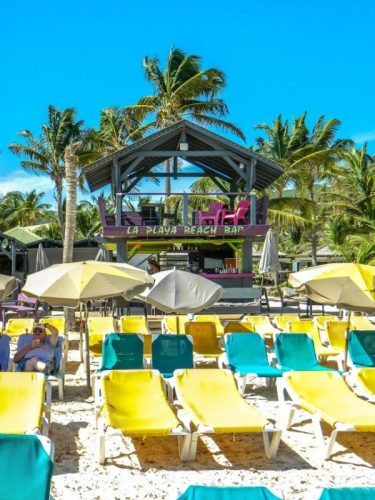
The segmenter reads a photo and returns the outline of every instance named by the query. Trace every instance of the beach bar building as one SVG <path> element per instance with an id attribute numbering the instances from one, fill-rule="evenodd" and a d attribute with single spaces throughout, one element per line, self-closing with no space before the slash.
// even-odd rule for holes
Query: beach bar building
<path id="1" fill-rule="evenodd" d="M 252 248 L 254 242 L 263 240 L 268 230 L 267 220 L 268 198 L 261 195 L 262 191 L 284 173 L 282 167 L 251 150 L 191 122 L 183 120 L 150 135 L 85 167 L 85 175 L 91 191 L 103 190 L 110 185 L 115 202 L 115 209 L 107 210 L 103 198 L 99 198 L 99 206 L 102 223 L 103 240 L 107 249 L 115 250 L 118 262 L 126 262 L 137 253 L 158 255 L 161 270 L 174 267 L 198 272 L 226 287 L 250 286 L 253 275 Z M 156 178 L 160 181 L 166 177 L 173 179 L 209 177 L 218 189 L 216 193 L 170 193 L 177 200 L 179 209 L 167 214 L 164 203 L 154 199 L 167 193 L 145 193 L 138 188 L 142 180 Z M 142 204 L 137 211 L 126 208 L 126 200 L 132 200 L 154 194 L 150 202 Z M 197 201 L 201 195 L 203 210 L 196 209 Z M 207 207 L 207 196 L 216 200 Z M 191 168 L 180 168 L 181 160 Z M 191 203 L 194 197 L 195 212 L 191 210 Z M 226 203 L 219 202 L 225 196 Z M 167 163 L 169 168 L 160 168 Z"/>

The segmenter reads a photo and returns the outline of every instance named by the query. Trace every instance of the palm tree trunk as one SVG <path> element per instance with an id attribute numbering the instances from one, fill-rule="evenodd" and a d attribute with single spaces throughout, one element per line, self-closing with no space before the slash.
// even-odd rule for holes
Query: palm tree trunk
<path id="1" fill-rule="evenodd" d="M 167 200 L 171 193 L 171 179 L 168 175 L 165 178 L 165 195 L 164 212 L 166 213 L 168 212 L 167 205 Z M 170 158 L 165 161 L 165 172 L 166 174 L 170 174 L 171 170 Z M 169 219 L 164 220 L 164 224 L 169 225 Z"/>
<path id="2" fill-rule="evenodd" d="M 317 265 L 317 246 L 318 236 L 316 232 L 315 225 L 316 219 L 315 208 L 313 205 L 312 212 L 312 221 L 313 227 L 312 225 L 311 243 L 312 265 L 315 266 Z M 312 183 L 313 184 L 309 187 L 309 191 L 310 201 L 314 202 L 314 184 Z"/>
<path id="3" fill-rule="evenodd" d="M 59 179 L 55 181 L 56 192 L 57 206 L 58 217 L 60 228 L 61 233 L 62 241 L 64 241 L 65 231 L 64 215 L 63 210 L 63 194 L 62 181 L 63 180 Z"/>
<path id="4" fill-rule="evenodd" d="M 76 159 L 71 145 L 66 147 L 64 157 L 65 165 L 66 187 L 67 192 L 66 197 L 66 210 L 65 229 L 63 251 L 63 263 L 69 263 L 73 261 L 73 254 L 77 207 L 77 172 Z M 73 309 L 69 308 L 64 308 L 66 327 L 68 332 L 69 331 L 75 330 L 75 313 Z"/>

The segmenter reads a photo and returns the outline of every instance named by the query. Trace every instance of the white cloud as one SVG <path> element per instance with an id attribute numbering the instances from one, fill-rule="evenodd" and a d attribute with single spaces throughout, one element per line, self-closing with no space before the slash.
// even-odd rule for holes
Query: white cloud
<path id="1" fill-rule="evenodd" d="M 5 175 L 0 176 L 0 194 L 3 195 L 10 191 L 14 191 L 29 192 L 34 189 L 38 191 L 42 191 L 46 193 L 46 195 L 53 191 L 54 185 L 50 178 L 47 176 L 37 176 L 32 174 L 26 173 L 21 170 L 17 170 Z"/>
<path id="2" fill-rule="evenodd" d="M 366 132 L 355 134 L 352 138 L 353 141 L 357 143 L 362 144 L 366 142 L 370 142 L 375 140 L 375 130 L 371 130 Z"/>

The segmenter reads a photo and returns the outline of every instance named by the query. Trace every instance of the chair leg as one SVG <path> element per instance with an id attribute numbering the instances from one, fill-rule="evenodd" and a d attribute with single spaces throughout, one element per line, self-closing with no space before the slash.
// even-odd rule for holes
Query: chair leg
<path id="1" fill-rule="evenodd" d="M 270 432 L 264 431 L 263 434 L 263 438 L 265 450 L 266 458 L 271 459 L 275 457 L 277 453 L 279 446 L 281 438 L 281 431 L 276 431 Z M 272 436 L 270 441 L 269 435 L 273 435 Z"/>
<path id="2" fill-rule="evenodd" d="M 99 463 L 103 465 L 105 462 L 105 431 L 104 427 L 103 422 L 100 422 L 98 426 L 99 427 L 97 440 L 98 438 L 98 450 L 97 448 L 98 455 L 98 459 Z"/>
<path id="3" fill-rule="evenodd" d="M 195 448 L 195 453 L 192 453 L 192 447 L 193 443 L 192 442 L 193 434 L 189 434 L 185 435 L 182 435 L 178 436 L 179 457 L 180 457 L 181 462 L 186 462 L 193 461 L 195 460 L 196 452 L 196 445 Z"/>
<path id="4" fill-rule="evenodd" d="M 331 457 L 332 453 L 332 450 L 335 443 L 338 432 L 336 429 L 332 431 L 326 450 L 325 449 L 324 459 L 327 460 Z"/>
<path id="5" fill-rule="evenodd" d="M 64 398 L 64 379 L 62 378 L 58 380 L 58 396 L 60 401 L 62 401 Z"/>

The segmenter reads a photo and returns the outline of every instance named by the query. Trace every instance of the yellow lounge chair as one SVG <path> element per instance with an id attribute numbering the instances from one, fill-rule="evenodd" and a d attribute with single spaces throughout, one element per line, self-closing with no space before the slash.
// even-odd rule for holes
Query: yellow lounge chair
<path id="1" fill-rule="evenodd" d="M 224 333 L 239 333 L 241 332 L 246 333 L 250 333 L 255 331 L 253 326 L 252 323 L 248 322 L 238 321 L 230 321 L 225 325 L 224 329 Z"/>
<path id="2" fill-rule="evenodd" d="M 253 316 L 247 316 L 241 321 L 245 322 L 249 322 L 253 327 L 254 331 L 263 335 L 267 336 L 271 336 L 276 334 L 281 331 L 272 324 L 269 316 L 259 315 L 255 315 Z"/>
<path id="3" fill-rule="evenodd" d="M 338 316 L 332 315 L 318 315 L 313 317 L 313 320 L 317 326 L 319 330 L 325 330 L 325 323 L 328 321 L 336 321 L 339 319 Z"/>
<path id="4" fill-rule="evenodd" d="M 47 389 L 50 394 L 50 387 L 42 373 L 28 372 L 0 372 L 0 434 L 16 434 L 37 433 L 41 432 L 45 435 L 48 435 L 48 424 L 47 422 L 50 418 L 50 409 L 44 402 L 50 400 L 47 396 Z"/>
<path id="5" fill-rule="evenodd" d="M 325 328 L 327 335 L 328 341 L 331 346 L 342 352 L 344 352 L 346 348 L 346 341 L 347 321 L 327 321 L 325 324 Z"/>
<path id="6" fill-rule="evenodd" d="M 178 436 L 180 456 L 181 462 L 190 460 L 191 433 L 185 430 L 168 403 L 164 390 L 161 374 L 154 370 L 127 370 L 125 371 L 113 371 L 103 372 L 101 379 L 101 407 L 97 413 L 99 440 L 99 461 L 102 465 L 105 461 L 105 439 L 107 435 L 117 435 L 134 437 L 161 436 L 174 435 Z"/>
<path id="7" fill-rule="evenodd" d="M 278 315 L 273 318 L 274 323 L 276 324 L 277 328 L 279 328 L 281 332 L 285 332 L 285 328 L 287 327 L 288 322 L 293 321 L 300 321 L 300 320 L 299 316 L 295 315 Z"/>
<path id="8" fill-rule="evenodd" d="M 301 320 L 299 321 L 293 321 L 288 322 L 286 328 L 285 332 L 296 333 L 304 333 L 308 334 L 312 337 L 314 344 L 315 350 L 319 360 L 324 360 L 330 357 L 334 357 L 342 355 L 342 350 L 332 346 L 328 346 L 323 343 L 320 336 L 318 328 L 313 320 Z M 339 363 L 341 368 L 341 360 Z"/>
<path id="9" fill-rule="evenodd" d="M 332 453 L 332 449 L 339 432 L 375 432 L 375 406 L 359 397 L 353 392 L 339 373 L 332 371 L 310 372 L 285 372 L 283 376 L 284 388 L 288 393 L 294 403 L 289 412 L 285 428 L 290 428 L 296 405 L 312 414 L 312 418 L 320 444 L 324 446 L 324 438 L 321 427 L 322 420 L 333 428 L 327 447 L 324 451 L 324 458 L 329 459 Z M 279 391 L 279 399 L 284 391 Z"/>
<path id="10" fill-rule="evenodd" d="M 12 318 L 7 321 L 5 329 L 3 332 L 5 334 L 12 337 L 12 336 L 16 337 L 26 333 L 32 333 L 34 325 L 35 320 L 32 318 Z"/>
<path id="11" fill-rule="evenodd" d="M 169 316 L 165 316 L 162 321 L 162 328 L 163 332 L 168 333 L 176 334 L 177 333 L 184 333 L 185 329 L 185 323 L 189 320 L 187 316 L 188 315 L 179 315 L 178 318 L 178 323 L 177 320 L 177 316 L 173 315 L 174 316 L 170 315 Z"/>
<path id="12" fill-rule="evenodd" d="M 62 316 L 47 316 L 40 319 L 39 323 L 43 324 L 47 323 L 52 325 L 53 326 L 58 330 L 59 336 L 64 336 L 65 334 L 65 318 Z"/>
<path id="13" fill-rule="evenodd" d="M 368 399 L 373 402 L 375 402 L 375 368 L 362 368 L 353 370 L 354 377 L 357 383 L 357 387 L 362 395 L 363 395 Z"/>
<path id="14" fill-rule="evenodd" d="M 205 322 L 197 322 L 194 321 L 185 323 L 185 333 L 193 338 L 193 345 L 194 353 L 200 357 L 211 358 L 218 358 L 223 352 L 218 343 L 218 339 L 216 333 L 216 327 L 213 323 Z"/>
<path id="15" fill-rule="evenodd" d="M 122 316 L 120 319 L 120 333 L 131 333 L 142 334 L 144 337 L 144 354 L 147 358 L 151 356 L 151 351 L 152 337 L 151 333 L 148 328 L 146 316 Z"/>
<path id="16" fill-rule="evenodd" d="M 185 370 L 176 370 L 174 375 L 176 392 L 179 403 L 188 415 L 195 429 L 192 436 L 191 451 L 192 458 L 196 456 L 197 442 L 199 435 L 211 433 L 221 434 L 248 433 L 262 433 L 264 442 L 266 457 L 271 458 L 276 455 L 280 440 L 281 434 L 257 409 L 247 403 L 241 396 L 236 386 L 234 376 L 229 370 L 217 369 L 189 369 Z M 269 433 L 274 434 L 270 442 Z"/>
<path id="17" fill-rule="evenodd" d="M 216 329 L 216 335 L 219 336 L 223 336 L 224 334 L 224 328 L 221 322 L 220 321 L 219 316 L 215 314 L 210 314 L 212 315 L 206 314 L 207 315 L 202 314 L 204 315 L 194 315 L 194 321 L 201 322 L 207 322 L 212 323 L 215 325 Z"/>
<path id="18" fill-rule="evenodd" d="M 362 330 L 364 331 L 375 330 L 375 325 L 365 316 L 351 316 L 350 321 L 351 329 L 356 330 Z"/>
<path id="19" fill-rule="evenodd" d="M 112 333 L 116 333 L 117 329 L 115 323 L 114 318 L 110 317 L 89 317 L 87 321 L 87 325 L 89 337 L 89 349 L 91 353 L 95 356 L 102 356 L 102 344 L 106 335 Z"/>

